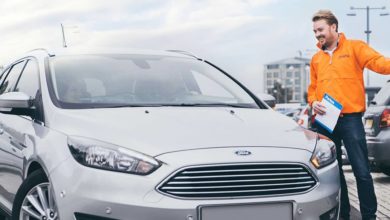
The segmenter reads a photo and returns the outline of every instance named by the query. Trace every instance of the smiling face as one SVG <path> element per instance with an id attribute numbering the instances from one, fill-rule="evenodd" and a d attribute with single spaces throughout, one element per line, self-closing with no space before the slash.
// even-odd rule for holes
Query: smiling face
<path id="1" fill-rule="evenodd" d="M 338 33 L 337 32 L 337 25 L 335 24 L 329 25 L 324 18 L 319 20 L 313 22 L 313 29 L 315 36 L 322 48 L 332 49 L 336 44 L 337 40 Z"/>

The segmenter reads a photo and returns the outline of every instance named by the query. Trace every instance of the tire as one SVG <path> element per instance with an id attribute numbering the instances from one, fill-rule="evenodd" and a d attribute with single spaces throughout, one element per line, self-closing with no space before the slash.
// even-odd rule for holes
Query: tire
<path id="1" fill-rule="evenodd" d="M 379 166 L 375 162 L 371 162 L 369 163 L 370 167 L 370 171 L 373 172 L 381 172 L 381 170 Z"/>
<path id="2" fill-rule="evenodd" d="M 41 220 L 44 216 L 48 220 L 58 220 L 58 213 L 56 205 L 52 195 L 51 185 L 47 178 L 45 174 L 42 170 L 36 170 L 29 175 L 22 184 L 16 194 L 13 206 L 12 215 L 12 220 Z"/>
<path id="3" fill-rule="evenodd" d="M 388 176 L 390 176 L 390 167 L 388 166 L 387 167 L 383 167 L 382 166 L 381 171 Z"/>
<path id="4" fill-rule="evenodd" d="M 10 220 L 10 218 L 3 215 L 0 215 L 0 220 Z"/>

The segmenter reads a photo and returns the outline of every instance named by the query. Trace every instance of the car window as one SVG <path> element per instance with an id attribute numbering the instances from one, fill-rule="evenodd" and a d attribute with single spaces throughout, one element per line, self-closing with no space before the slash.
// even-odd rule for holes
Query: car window
<path id="1" fill-rule="evenodd" d="M 388 82 L 376 95 L 373 101 L 377 104 L 375 105 L 389 105 L 390 103 L 390 82 Z"/>
<path id="2" fill-rule="evenodd" d="M 0 85 L 1 85 L 4 79 L 7 75 L 10 69 L 11 68 L 8 68 L 6 69 L 1 72 L 0 81 Z"/>
<path id="3" fill-rule="evenodd" d="M 253 98 L 241 87 L 222 72 L 207 63 L 191 58 L 176 57 L 153 55 L 117 55 L 86 55 L 50 57 L 50 65 L 49 86 L 60 107 L 73 108 L 94 107 L 92 108 L 128 105 L 141 106 L 156 105 L 207 105 L 211 104 L 226 105 L 239 105 L 243 107 L 259 108 Z"/>
<path id="4" fill-rule="evenodd" d="M 12 66 L 10 71 L 3 82 L 2 83 L 0 87 L 0 94 L 1 94 L 13 91 L 13 90 L 18 79 L 24 66 L 25 66 L 25 61 L 22 61 Z"/>
<path id="5" fill-rule="evenodd" d="M 36 95 L 39 88 L 39 82 L 38 67 L 37 63 L 33 60 L 29 60 L 27 63 L 17 84 L 16 87 L 15 91 L 18 91 L 23 92 L 30 96 L 34 100 Z"/>
<path id="6" fill-rule="evenodd" d="M 204 76 L 203 74 L 195 71 L 191 71 L 196 81 L 196 84 L 199 85 L 199 93 L 210 96 L 214 96 L 216 95 L 220 97 L 230 98 L 234 98 L 222 85 L 218 84 L 218 82 L 213 79 L 209 77 Z"/>

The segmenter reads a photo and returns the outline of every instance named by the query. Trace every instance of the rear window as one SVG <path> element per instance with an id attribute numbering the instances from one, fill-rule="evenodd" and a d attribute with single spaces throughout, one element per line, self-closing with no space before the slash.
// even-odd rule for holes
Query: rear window
<path id="1" fill-rule="evenodd" d="M 390 82 L 388 82 L 378 93 L 375 97 L 373 101 L 376 102 L 376 105 L 390 105 Z"/>

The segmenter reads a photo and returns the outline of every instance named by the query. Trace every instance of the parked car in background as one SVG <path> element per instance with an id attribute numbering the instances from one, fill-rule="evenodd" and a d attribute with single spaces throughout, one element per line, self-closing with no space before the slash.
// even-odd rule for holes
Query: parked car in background
<path id="1" fill-rule="evenodd" d="M 301 105 L 303 104 L 297 103 L 277 103 L 275 106 L 275 110 L 280 113 L 287 116 L 292 118 L 298 114 L 304 106 Z"/>
<path id="2" fill-rule="evenodd" d="M 366 100 L 367 106 L 369 106 L 377 93 L 380 91 L 381 87 L 374 87 L 370 86 L 372 87 L 365 87 Z"/>
<path id="3" fill-rule="evenodd" d="M 350 163 L 349 158 L 347 152 L 343 143 L 342 144 L 341 149 L 342 153 L 341 158 L 342 156 L 342 163 L 345 165 L 349 165 Z"/>
<path id="4" fill-rule="evenodd" d="M 306 105 L 300 110 L 298 114 L 296 114 L 293 118 L 299 125 L 307 129 L 311 128 L 311 122 L 310 122 L 312 115 L 311 109 L 309 105 Z"/>
<path id="5" fill-rule="evenodd" d="M 0 77 L 0 205 L 2 219 L 23 220 L 184 220 L 254 220 L 261 219 L 284 220 L 323 219 L 338 220 L 340 190 L 339 175 L 334 143 L 311 131 L 301 128 L 294 122 L 269 108 L 238 81 L 211 63 L 187 53 L 177 52 L 137 50 L 80 50 L 67 48 L 62 50 L 50 51 L 40 49 L 29 52 L 6 66 Z"/>
<path id="6" fill-rule="evenodd" d="M 265 93 L 256 93 L 256 96 L 263 101 L 269 106 L 272 108 L 274 108 L 276 104 L 276 100 L 275 97 L 269 94 Z"/>
<path id="7" fill-rule="evenodd" d="M 365 113 L 364 118 L 365 129 L 368 147 L 369 157 L 370 161 L 375 163 L 375 164 L 384 174 L 390 175 L 390 79 L 382 88 L 371 102 L 371 105 L 367 109 Z"/>

